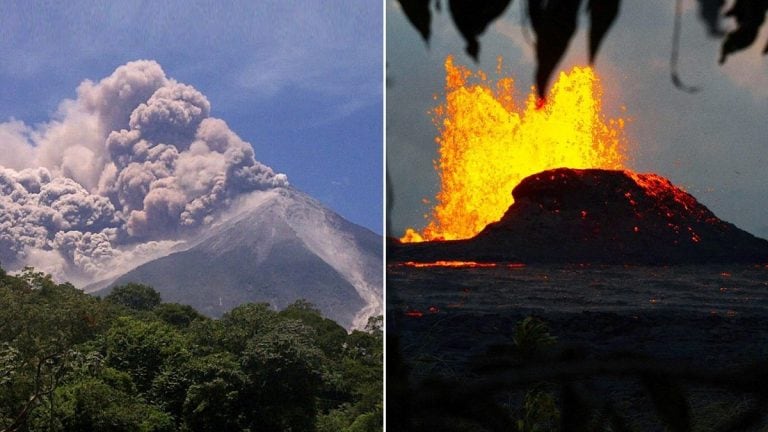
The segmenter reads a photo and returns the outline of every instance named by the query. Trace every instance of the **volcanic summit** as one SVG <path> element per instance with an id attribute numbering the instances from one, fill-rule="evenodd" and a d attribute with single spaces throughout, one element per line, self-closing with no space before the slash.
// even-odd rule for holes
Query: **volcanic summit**
<path id="1" fill-rule="evenodd" d="M 490 224 L 475 237 L 465 240 L 403 244 L 394 244 L 390 249 L 390 261 L 470 260 L 535 263 L 673 264 L 743 262 L 768 263 L 768 241 L 756 237 L 719 218 L 692 196 L 661 176 L 654 174 L 638 174 L 625 170 L 583 169 L 559 168 L 538 173 L 525 178 L 512 191 L 514 202 L 499 221 Z"/>
<path id="2" fill-rule="evenodd" d="M 99 294 L 107 294 L 113 287 L 132 282 L 146 284 L 158 290 L 165 301 L 187 304 L 208 315 L 218 317 L 240 304 L 247 302 L 266 302 L 280 310 L 298 299 L 306 299 L 321 310 L 323 314 L 349 329 L 365 327 L 369 317 L 379 314 L 382 307 L 381 242 L 376 234 L 346 220 L 311 197 L 290 187 L 255 192 L 243 198 L 228 217 L 210 227 L 203 237 L 168 255 L 145 263 L 115 279 L 86 287 L 86 291 L 102 290 Z"/>

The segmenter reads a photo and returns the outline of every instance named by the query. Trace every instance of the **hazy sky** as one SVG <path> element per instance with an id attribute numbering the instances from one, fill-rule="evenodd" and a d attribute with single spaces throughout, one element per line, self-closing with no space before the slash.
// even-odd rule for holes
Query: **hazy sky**
<path id="1" fill-rule="evenodd" d="M 294 2 L 268 1 L 217 2 L 213 1 L 117 2 L 89 1 L 56 2 L 40 1 L 0 1 L 0 122 L 22 121 L 30 130 L 55 118 L 63 99 L 75 99 L 77 86 L 86 79 L 97 82 L 128 61 L 146 59 L 158 62 L 168 77 L 194 87 L 210 101 L 210 116 L 225 120 L 232 131 L 254 147 L 255 159 L 288 176 L 291 184 L 315 197 L 350 220 L 381 233 L 382 41 L 381 3 L 377 1 L 316 1 Z"/>
<path id="2" fill-rule="evenodd" d="M 699 94 L 687 94 L 674 88 L 669 78 L 669 60 L 675 3 L 664 0 L 638 2 L 623 2 L 619 18 L 604 41 L 596 65 L 604 85 L 604 108 L 608 117 L 625 116 L 631 119 L 626 129 L 629 140 L 629 167 L 637 171 L 659 173 L 690 192 L 720 217 L 755 234 L 768 238 L 768 57 L 759 55 L 768 40 L 768 25 L 764 25 L 760 36 L 752 49 L 732 55 L 724 67 L 717 64 L 720 42 L 706 37 L 704 28 L 697 19 L 694 0 L 687 1 L 682 24 L 680 75 L 687 84 L 704 87 Z M 388 171 L 393 183 L 394 205 L 391 214 L 393 234 L 399 236 L 406 226 L 424 227 L 424 215 L 429 209 L 421 200 L 433 198 L 438 189 L 437 178 L 431 163 L 437 156 L 434 140 L 436 130 L 426 112 L 435 106 L 434 96 L 443 97 L 443 59 L 453 53 L 457 63 L 493 72 L 500 54 L 515 77 L 518 91 L 524 93 L 533 82 L 534 56 L 520 26 L 520 1 L 514 1 L 500 19 L 492 24 L 481 38 L 480 64 L 476 65 L 463 52 L 464 43 L 453 26 L 446 10 L 433 16 L 432 37 L 428 47 L 406 20 L 395 0 L 386 0 L 387 110 L 387 151 Z M 560 69 L 586 63 L 586 20 L 582 17 L 581 30 L 574 39 Z M 626 115 L 620 110 L 626 105 Z"/>

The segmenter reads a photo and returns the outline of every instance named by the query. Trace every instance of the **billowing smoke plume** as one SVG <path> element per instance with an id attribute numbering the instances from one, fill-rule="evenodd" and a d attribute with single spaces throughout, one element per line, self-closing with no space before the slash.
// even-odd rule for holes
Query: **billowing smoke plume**
<path id="1" fill-rule="evenodd" d="M 206 97 L 194 88 L 167 77 L 155 61 L 135 61 L 117 68 L 112 75 L 96 83 L 87 80 L 78 87 L 76 99 L 62 102 L 54 120 L 33 128 L 17 120 L 0 123 L 0 260 L 6 266 L 24 262 L 45 260 L 45 270 L 63 273 L 74 279 L 98 277 L 117 257 L 135 254 L 138 243 L 143 247 L 172 239 L 212 222 L 217 212 L 228 206 L 233 198 L 251 191 L 287 186 L 287 177 L 256 161 L 251 146 L 230 130 L 224 121 L 210 117 L 210 104 Z"/>

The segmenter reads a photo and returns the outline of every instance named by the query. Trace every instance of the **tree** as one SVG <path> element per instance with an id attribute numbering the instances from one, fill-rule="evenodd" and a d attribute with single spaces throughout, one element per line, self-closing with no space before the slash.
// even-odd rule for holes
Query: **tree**
<path id="1" fill-rule="evenodd" d="M 370 318 L 364 331 L 355 330 L 347 338 L 342 360 L 332 376 L 340 381 L 331 383 L 336 390 L 334 396 L 337 400 L 344 398 L 347 402 L 326 411 L 318 420 L 318 428 L 321 432 L 340 431 L 348 432 L 357 431 L 377 431 L 383 428 L 383 347 L 382 316 Z"/>
<path id="2" fill-rule="evenodd" d="M 189 355 L 185 338 L 174 328 L 164 323 L 156 321 L 147 322 L 134 317 L 124 316 L 118 317 L 110 329 L 106 332 L 104 340 L 104 348 L 106 363 L 112 367 L 129 373 L 140 391 L 145 392 L 149 390 L 154 379 L 165 365 L 176 366 L 183 362 Z"/>
<path id="3" fill-rule="evenodd" d="M 77 346 L 93 338 L 104 326 L 104 316 L 97 300 L 68 284 L 55 284 L 49 276 L 27 268 L 17 276 L 10 276 L 4 273 L 0 278 L 0 391 L 0 430 L 7 431 L 26 429 L 29 418 L 39 409 L 53 405 L 57 388 L 82 356 Z"/>
<path id="4" fill-rule="evenodd" d="M 166 410 L 180 420 L 191 430 L 198 431 L 243 430 L 243 408 L 251 403 L 242 397 L 246 382 L 246 378 L 240 367 L 237 357 L 226 351 L 201 357 L 193 357 L 179 366 L 166 367 L 154 381 L 152 387 L 152 399 L 159 401 Z"/>
<path id="5" fill-rule="evenodd" d="M 240 305 L 219 320 L 205 318 L 191 307 L 175 304 L 157 304 L 159 297 L 151 288 L 134 284 L 117 289 L 107 301 L 100 301 L 68 284 L 55 284 L 49 276 L 29 269 L 14 277 L 0 271 L 0 432 L 23 431 L 27 432 L 76 430 L 165 432 L 170 431 L 267 430 L 315 431 L 321 422 L 325 430 L 381 430 L 381 362 L 371 358 L 382 351 L 368 338 L 378 336 L 364 332 L 348 333 L 337 324 L 325 318 L 310 304 L 300 300 L 279 313 L 265 304 Z M 344 427 L 333 429 L 334 418 Z"/>
<path id="6" fill-rule="evenodd" d="M 153 309 L 161 303 L 161 295 L 153 288 L 146 285 L 135 283 L 129 283 L 114 288 L 110 294 L 105 297 L 105 301 L 115 304 L 120 305 L 133 310 L 140 311 L 148 311 Z"/>
<path id="7" fill-rule="evenodd" d="M 316 413 L 316 400 L 321 384 L 321 366 L 322 352 L 314 345 L 309 328 L 297 321 L 288 320 L 279 322 L 267 332 L 257 334 L 248 341 L 240 359 L 243 371 L 247 377 L 246 399 L 252 402 L 245 410 L 248 421 L 246 426 L 254 430 L 286 430 L 309 431 L 315 430 Z"/>
<path id="8" fill-rule="evenodd" d="M 251 303 L 238 306 L 227 313 L 213 326 L 207 329 L 209 337 L 214 337 L 203 343 L 222 347 L 231 352 L 239 355 L 246 347 L 248 341 L 257 335 L 269 331 L 276 322 L 277 313 L 266 303 Z"/>
<path id="9" fill-rule="evenodd" d="M 318 309 L 305 300 L 298 300 L 284 309 L 277 315 L 284 319 L 290 319 L 299 321 L 314 330 L 315 334 L 314 339 L 321 350 L 328 356 L 337 357 L 341 355 L 347 335 L 346 330 L 341 326 L 332 320 L 323 317 Z"/>
<path id="10" fill-rule="evenodd" d="M 185 329 L 189 327 L 191 323 L 197 320 L 206 320 L 207 318 L 196 311 L 192 306 L 175 303 L 162 303 L 152 309 L 153 314 L 159 318 L 162 321 L 178 329 Z"/>
<path id="11" fill-rule="evenodd" d="M 63 386 L 56 391 L 58 403 L 54 412 L 54 423 L 49 422 L 45 417 L 32 420 L 34 430 L 113 432 L 170 432 L 175 430 L 172 418 L 167 414 L 131 395 L 110 385 L 98 378 L 86 378 Z"/>

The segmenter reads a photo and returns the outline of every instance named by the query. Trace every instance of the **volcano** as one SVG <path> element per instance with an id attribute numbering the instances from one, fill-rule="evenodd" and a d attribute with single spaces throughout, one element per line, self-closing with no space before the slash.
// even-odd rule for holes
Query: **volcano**
<path id="1" fill-rule="evenodd" d="M 756 237 L 717 217 L 691 195 L 657 174 L 638 174 L 625 170 L 583 169 L 559 168 L 538 173 L 525 178 L 512 191 L 514 202 L 499 221 L 490 224 L 472 239 L 403 244 L 396 242 L 389 243 L 389 261 L 414 261 L 427 262 L 443 260 L 543 263 L 666 264 L 692 264 L 741 262 L 768 263 L 768 241 Z"/>
<path id="2" fill-rule="evenodd" d="M 108 293 L 112 287 L 131 282 L 150 285 L 160 293 L 164 301 L 188 304 L 207 315 L 217 317 L 244 302 L 265 302 L 279 310 L 299 299 L 305 299 L 320 309 L 323 314 L 349 329 L 364 327 L 369 317 L 381 313 L 383 280 L 381 271 L 382 253 L 381 237 L 369 230 L 346 220 L 311 197 L 293 188 L 277 188 L 256 192 L 238 204 L 234 210 L 195 241 L 182 250 L 143 264 L 115 279 L 85 289 L 101 295 Z"/>

